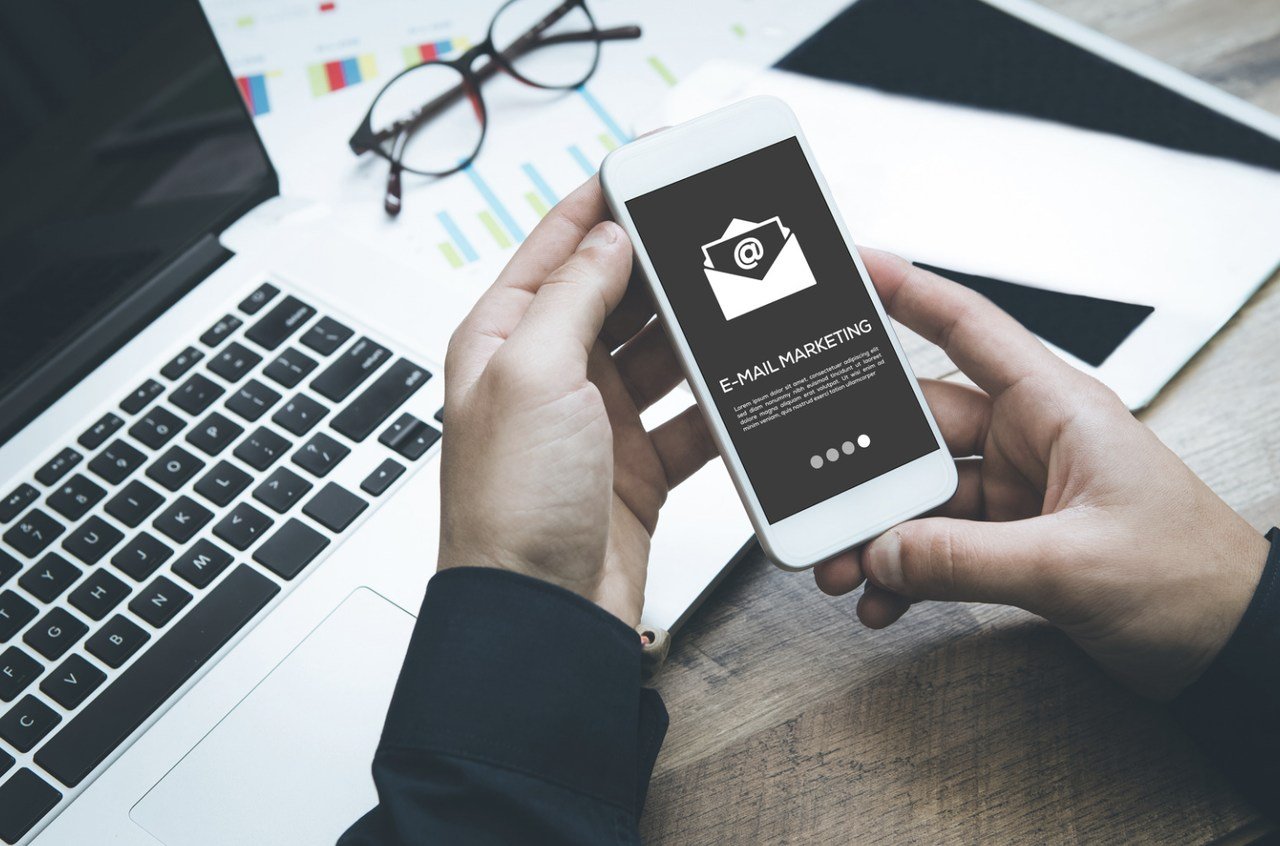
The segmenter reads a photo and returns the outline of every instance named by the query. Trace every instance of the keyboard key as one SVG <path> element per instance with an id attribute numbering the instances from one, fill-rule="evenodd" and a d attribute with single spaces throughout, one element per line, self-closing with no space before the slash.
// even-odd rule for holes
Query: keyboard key
<path id="1" fill-rule="evenodd" d="M 95 621 L 101 620 L 121 602 L 130 592 L 130 588 L 122 581 L 104 569 L 96 569 L 90 573 L 89 577 L 68 596 L 68 603 Z"/>
<path id="2" fill-rule="evenodd" d="M 86 650 L 113 669 L 121 666 L 142 646 L 150 639 L 149 633 L 128 619 L 117 614 L 85 642 Z"/>
<path id="3" fill-rule="evenodd" d="M 302 336 L 302 343 L 319 353 L 323 355 L 330 355 L 355 334 L 350 328 L 329 317 L 323 317 Z"/>
<path id="4" fill-rule="evenodd" d="M 443 406 L 434 413 L 433 418 L 439 423 L 443 424 L 444 420 L 444 414 L 445 410 Z"/>
<path id="5" fill-rule="evenodd" d="M 290 295 L 278 304 L 245 333 L 248 339 L 268 350 L 273 350 L 286 340 L 315 314 L 315 309 Z"/>
<path id="6" fill-rule="evenodd" d="M 44 815 L 54 808 L 63 795 L 29 769 L 24 767 L 16 772 L 0 789 L 0 839 L 11 844 L 16 843 L 34 827 Z"/>
<path id="7" fill-rule="evenodd" d="M 0 523 L 7 523 L 13 520 L 28 505 L 39 497 L 39 490 L 27 483 L 22 483 L 9 494 L 0 504 Z"/>
<path id="8" fill-rule="evenodd" d="M 20 752 L 27 752 L 42 739 L 61 721 L 61 717 L 54 711 L 32 695 L 26 695 L 0 719 L 0 735 Z"/>
<path id="9" fill-rule="evenodd" d="M 430 378 L 431 373 L 405 359 L 400 359 L 381 375 L 363 392 L 332 420 L 330 426 L 358 443 L 370 434 Z"/>
<path id="10" fill-rule="evenodd" d="M 219 345 L 243 323 L 240 319 L 232 315 L 226 315 L 200 336 L 200 341 L 206 346 L 213 348 Z"/>
<path id="11" fill-rule="evenodd" d="M 208 369 L 228 381 L 233 383 L 237 382 L 262 361 L 262 357 L 236 342 L 232 342 L 209 363 Z"/>
<path id="12" fill-rule="evenodd" d="M 311 388 L 323 396 L 336 402 L 343 400 L 389 358 L 390 351 L 365 336 L 357 341 L 339 358 L 311 382 Z"/>
<path id="13" fill-rule="evenodd" d="M 163 367 L 160 372 L 163 377 L 171 381 L 175 381 L 184 375 L 197 363 L 204 358 L 204 353 L 194 346 L 188 346 L 185 350 L 178 354 Z"/>
<path id="14" fill-rule="evenodd" d="M 77 708 L 95 690 L 105 681 L 107 675 L 80 656 L 72 654 L 41 683 L 40 690 L 58 704 L 67 709 Z"/>
<path id="15" fill-rule="evenodd" d="M 174 550 L 145 531 L 141 532 L 115 554 L 112 559 L 112 564 L 139 583 L 154 573 L 165 560 L 172 556 Z"/>
<path id="16" fill-rule="evenodd" d="M 330 543 L 328 538 L 295 518 L 291 518 L 253 553 L 253 558 L 273 572 L 290 581 Z"/>
<path id="17" fill-rule="evenodd" d="M 179 543 L 186 543 L 213 517 L 212 512 L 200 505 L 189 497 L 184 495 L 165 508 L 152 524 L 161 532 Z"/>
<path id="18" fill-rule="evenodd" d="M 131 394 L 120 402 L 120 408 L 130 414 L 134 414 L 140 411 L 164 390 L 163 385 L 154 379 L 148 379 Z"/>
<path id="19" fill-rule="evenodd" d="M 337 484 L 330 482 L 307 503 L 303 510 L 304 514 L 334 532 L 343 532 L 357 516 L 367 508 L 368 504 L 365 500 L 351 493 Z"/>
<path id="20" fill-rule="evenodd" d="M 19 562 L 17 558 L 4 550 L 0 550 L 0 584 L 3 584 L 21 571 L 23 565 Z"/>
<path id="21" fill-rule="evenodd" d="M 171 439 L 185 426 L 185 422 L 163 406 L 157 406 L 153 408 L 129 429 L 129 435 L 151 449 L 158 449 L 163 446 Z"/>
<path id="22" fill-rule="evenodd" d="M 403 413 L 378 437 L 378 442 L 394 449 L 411 438 L 415 429 L 424 423 L 411 414 Z"/>
<path id="23" fill-rule="evenodd" d="M 0 748 L 0 776 L 5 773 L 15 764 L 16 759 Z M 0 801 L 4 801 L 2 792 L 0 794 Z M 3 825 L 2 818 L 0 815 L 0 825 Z M 0 811 L 1 816 L 4 812 Z"/>
<path id="24" fill-rule="evenodd" d="M 282 467 L 276 469 L 265 481 L 256 488 L 253 497 L 278 513 L 284 513 L 310 491 L 313 487 L 311 483 L 286 468 Z"/>
<path id="25" fill-rule="evenodd" d="M 83 475 L 75 474 L 47 498 L 46 502 L 50 508 L 69 520 L 77 520 L 84 516 L 94 505 L 105 497 L 106 491 Z"/>
<path id="26" fill-rule="evenodd" d="M 204 413 L 212 403 L 214 403 L 226 390 L 199 372 L 190 376 L 182 385 L 170 394 L 169 399 L 173 404 L 185 412 L 193 416 Z"/>
<path id="27" fill-rule="evenodd" d="M 57 660 L 88 632 L 88 627 L 64 609 L 55 606 L 42 619 L 25 632 L 23 638 L 25 642 L 41 655 L 50 660 Z"/>
<path id="28" fill-rule="evenodd" d="M 10 639 L 29 622 L 35 618 L 38 612 L 35 606 L 11 590 L 4 590 L 0 595 L 0 641 L 6 641 Z"/>
<path id="29" fill-rule="evenodd" d="M 328 413 L 329 409 L 313 399 L 300 393 L 278 410 L 272 417 L 272 421 L 293 434 L 301 436 L 307 433 Z"/>
<path id="30" fill-rule="evenodd" d="M 99 517 L 95 515 L 90 517 L 69 535 L 63 542 L 62 546 L 79 560 L 90 565 L 96 564 L 108 551 L 124 539 L 123 533 Z"/>
<path id="31" fill-rule="evenodd" d="M 96 475 L 112 484 L 119 484 L 145 461 L 145 456 L 140 451 L 121 440 L 116 439 L 88 463 L 88 469 Z"/>
<path id="32" fill-rule="evenodd" d="M 34 475 L 37 481 L 42 484 L 48 486 L 55 484 L 74 466 L 82 460 L 82 454 L 72 448 L 68 447 L 62 450 L 48 462 L 36 471 Z"/>
<path id="33" fill-rule="evenodd" d="M 233 393 L 232 397 L 225 404 L 227 408 L 250 422 L 258 420 L 268 409 L 281 399 L 282 395 L 255 379 L 251 379 L 244 385 Z"/>
<path id="34" fill-rule="evenodd" d="M 244 432 L 243 428 L 218 412 L 212 412 L 187 435 L 187 441 L 210 456 L 216 456 Z"/>
<path id="35" fill-rule="evenodd" d="M 373 496 L 379 496 L 387 490 L 405 471 L 405 467 L 392 459 L 386 459 L 368 476 L 362 482 L 359 488 Z"/>
<path id="36" fill-rule="evenodd" d="M 166 451 L 162 456 L 147 469 L 146 475 L 170 491 L 176 491 L 205 466 L 204 462 L 182 448 L 174 445 Z"/>
<path id="37" fill-rule="evenodd" d="M 246 314 L 251 315 L 256 314 L 262 307 L 279 293 L 279 289 L 271 283 L 265 282 L 239 304 L 239 309 Z"/>
<path id="38" fill-rule="evenodd" d="M 233 556 L 207 540 L 200 539 L 180 556 L 171 568 L 174 572 L 196 588 L 205 588 L 232 563 Z"/>
<path id="39" fill-rule="evenodd" d="M 269 517 L 246 503 L 240 503 L 212 529 L 214 534 L 238 550 L 245 550 L 254 543 L 270 528 L 274 521 Z"/>
<path id="40" fill-rule="evenodd" d="M 293 462 L 319 478 L 325 476 L 345 457 L 350 453 L 350 449 L 323 433 L 317 433 L 299 450 L 292 457 Z"/>
<path id="41" fill-rule="evenodd" d="M 59 536 L 65 531 L 65 527 L 39 509 L 32 509 L 3 535 L 4 541 L 28 558 L 33 558 L 40 553 Z"/>
<path id="42" fill-rule="evenodd" d="M 285 438 L 264 427 L 259 427 L 256 431 L 240 443 L 233 452 L 234 456 L 257 470 L 265 471 L 289 449 L 291 445 Z"/>
<path id="43" fill-rule="evenodd" d="M 195 491 L 203 497 L 218 506 L 226 506 L 253 481 L 251 475 L 223 460 L 200 479 L 194 486 Z"/>
<path id="44" fill-rule="evenodd" d="M 158 577 L 145 588 L 129 604 L 129 609 L 146 622 L 156 628 L 160 628 L 170 622 L 175 615 L 191 601 L 192 595 L 163 575 Z"/>
<path id="45" fill-rule="evenodd" d="M 23 574 L 18 584 L 29 593 L 44 603 L 51 603 L 82 575 L 82 571 L 57 553 L 48 553 Z"/>
<path id="46" fill-rule="evenodd" d="M 115 414 L 108 412 L 92 426 L 80 435 L 77 441 L 81 446 L 88 450 L 93 450 L 105 443 L 106 439 L 120 429 L 123 425 L 123 420 Z"/>
<path id="47" fill-rule="evenodd" d="M 235 569 L 79 713 L 36 754 L 35 762 L 66 785 L 76 786 L 230 640 L 279 592 L 277 584 L 243 564 Z"/>
<path id="48" fill-rule="evenodd" d="M 415 460 L 421 457 L 441 436 L 440 431 L 410 415 L 404 414 L 396 422 L 379 436 L 379 442 L 390 447 L 404 458 Z"/>
<path id="49" fill-rule="evenodd" d="M 104 509 L 107 513 L 130 528 L 137 527 L 164 502 L 164 497 L 142 482 L 134 479 L 107 503 Z"/>
<path id="50" fill-rule="evenodd" d="M 319 365 L 317 361 L 292 347 L 276 357 L 264 370 L 263 374 L 268 378 L 287 388 L 294 388 Z"/>
<path id="51" fill-rule="evenodd" d="M 0 700 L 7 702 L 13 701 L 29 684 L 43 672 L 43 665 L 15 646 L 10 646 L 0 656 Z"/>

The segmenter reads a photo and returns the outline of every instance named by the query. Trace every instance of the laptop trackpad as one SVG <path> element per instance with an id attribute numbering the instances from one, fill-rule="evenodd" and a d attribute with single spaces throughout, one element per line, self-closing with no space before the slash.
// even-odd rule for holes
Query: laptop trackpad
<path id="1" fill-rule="evenodd" d="M 132 809 L 131 818 L 167 846 L 224 846 L 228 844 L 329 844 L 377 802 L 369 768 L 414 621 L 411 615 L 364 587 L 352 594 L 297 647 Z"/>

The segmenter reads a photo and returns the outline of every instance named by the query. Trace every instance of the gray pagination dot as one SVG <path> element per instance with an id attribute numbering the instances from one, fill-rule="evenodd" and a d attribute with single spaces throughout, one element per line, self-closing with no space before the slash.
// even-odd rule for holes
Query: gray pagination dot
<path id="1" fill-rule="evenodd" d="M 840 454 L 838 450 L 832 448 L 827 450 L 826 455 L 827 460 L 831 462 L 838 460 Z"/>
<path id="2" fill-rule="evenodd" d="M 857 445 L 862 448 L 866 448 L 870 446 L 871 440 L 869 436 L 865 434 L 861 434 L 857 439 Z"/>
<path id="3" fill-rule="evenodd" d="M 854 453 L 855 449 L 855 444 L 851 441 L 846 441 L 842 444 L 841 449 L 845 455 L 850 455 Z"/>
<path id="4" fill-rule="evenodd" d="M 809 464 L 815 469 L 820 469 L 824 463 L 822 458 L 817 455 L 811 457 Z"/>

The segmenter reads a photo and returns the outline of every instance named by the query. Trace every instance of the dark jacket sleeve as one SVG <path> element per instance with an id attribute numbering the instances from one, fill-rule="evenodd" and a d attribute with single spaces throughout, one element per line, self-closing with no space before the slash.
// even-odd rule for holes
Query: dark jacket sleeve
<path id="1" fill-rule="evenodd" d="M 652 768 L 667 727 L 667 713 L 656 692 L 641 687 L 639 636 L 615 617 L 573 593 L 534 579 L 494 569 L 462 568 L 440 572 L 430 581 L 372 765 L 379 803 L 339 839 L 340 846 L 403 844 L 639 844 L 638 821 Z"/>
<path id="2" fill-rule="evenodd" d="M 1174 711 L 1194 738 L 1247 799 L 1272 820 L 1280 820 L 1280 530 L 1274 528 L 1266 535 L 1272 544 L 1266 565 L 1252 600 L 1231 639 L 1206 672 L 1174 702 Z"/>

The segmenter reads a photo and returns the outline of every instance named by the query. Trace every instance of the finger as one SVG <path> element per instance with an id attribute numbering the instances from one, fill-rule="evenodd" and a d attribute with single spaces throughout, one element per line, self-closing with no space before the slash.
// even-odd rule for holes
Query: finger
<path id="1" fill-rule="evenodd" d="M 646 283 L 639 276 L 639 269 L 634 265 L 625 295 L 619 304 L 606 320 L 600 339 L 610 351 L 616 350 L 643 329 L 655 315 L 655 307 Z"/>
<path id="2" fill-rule="evenodd" d="M 571 257 L 589 231 L 608 216 L 598 180 L 594 176 L 555 206 L 536 226 L 489 289 L 482 295 L 466 318 L 460 323 L 450 341 L 446 363 L 446 383 L 450 392 L 465 392 L 484 369 L 490 357 L 505 341 L 520 321 L 538 289 L 551 273 Z"/>
<path id="3" fill-rule="evenodd" d="M 868 579 L 876 585 L 913 600 L 925 599 L 988 602 L 1017 605 L 1035 612 L 1054 591 L 1060 550 L 1071 546 L 1058 514 L 1008 522 L 980 522 L 933 516 L 900 524 L 872 542 L 863 552 L 863 566 Z"/>
<path id="4" fill-rule="evenodd" d="M 612 221 L 605 221 L 593 228 L 568 260 L 547 275 L 517 326 L 511 332 L 502 352 L 527 366 L 549 368 L 567 368 L 585 374 L 588 356 L 595 345 L 606 317 L 623 296 L 631 266 L 631 247 L 622 229 Z"/>
<path id="5" fill-rule="evenodd" d="M 855 548 L 841 553 L 834 557 L 818 564 L 814 569 L 815 581 L 820 590 L 829 595 L 836 596 L 843 595 L 857 588 L 865 579 L 861 563 L 861 548 Z"/>
<path id="6" fill-rule="evenodd" d="M 910 608 L 912 602 L 901 596 L 869 583 L 857 605 L 857 613 L 860 620 L 867 627 L 873 629 L 883 629 L 900 619 Z"/>
<path id="7" fill-rule="evenodd" d="M 666 474 L 668 486 L 673 488 L 685 480 L 719 453 L 700 410 L 697 406 L 690 406 L 679 414 L 655 428 L 650 434 L 652 443 Z"/>
<path id="8" fill-rule="evenodd" d="M 614 355 L 615 366 L 638 411 L 642 411 L 666 395 L 684 380 L 684 374 L 675 351 L 662 324 L 658 321 L 653 321 Z"/>
<path id="9" fill-rule="evenodd" d="M 990 425 L 992 408 L 990 397 L 981 391 L 966 385 L 952 382 L 929 379 L 922 379 L 919 383 L 950 453 L 956 457 L 968 457 L 982 454 Z"/>
<path id="10" fill-rule="evenodd" d="M 890 315 L 941 348 L 962 371 L 994 398 L 1020 380 L 1032 374 L 1064 374 L 1069 368 L 1014 319 L 986 298 L 963 286 L 915 266 L 901 258 L 881 251 L 859 248 L 859 252 Z"/>

